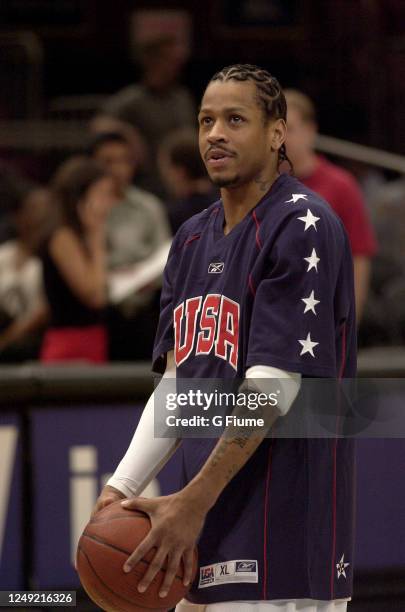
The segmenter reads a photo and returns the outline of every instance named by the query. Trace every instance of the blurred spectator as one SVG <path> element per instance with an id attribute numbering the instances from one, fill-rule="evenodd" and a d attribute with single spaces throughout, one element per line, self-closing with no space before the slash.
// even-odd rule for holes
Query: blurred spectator
<path id="1" fill-rule="evenodd" d="M 36 254 L 51 213 L 49 192 L 20 180 L 19 193 L 10 212 L 16 237 L 3 243 L 0 247 L 0 363 L 14 363 L 38 358 L 43 328 L 47 319 L 48 311 L 43 291 L 41 262 Z"/>
<path id="2" fill-rule="evenodd" d="M 59 169 L 53 181 L 53 189 L 59 208 L 59 219 L 44 244 L 42 252 L 45 290 L 50 309 L 51 325 L 45 335 L 41 353 L 41 361 L 48 362 L 85 360 L 98 363 L 107 361 L 107 333 L 104 321 L 104 312 L 107 300 L 106 291 L 106 261 L 105 236 L 106 218 L 115 200 L 115 186 L 110 176 L 94 161 L 81 156 L 67 160 Z"/>
<path id="3" fill-rule="evenodd" d="M 118 272 L 129 267 L 136 272 L 141 270 L 161 246 L 172 237 L 164 206 L 156 196 L 131 184 L 136 167 L 133 149 L 127 139 L 119 133 L 106 133 L 97 135 L 90 147 L 91 154 L 113 178 L 117 202 L 108 217 L 107 228 L 108 267 L 110 272 Z M 119 307 L 111 307 L 109 313 L 110 345 L 110 357 L 114 360 L 129 360 L 150 358 L 159 310 L 158 305 L 158 282 L 128 296 Z M 133 341 L 128 343 L 128 337 L 132 337 Z"/>
<path id="4" fill-rule="evenodd" d="M 23 178 L 9 166 L 0 162 L 0 244 L 16 236 L 16 233 L 12 217 L 12 212 L 18 208 L 22 199 L 26 194 L 26 184 Z"/>
<path id="5" fill-rule="evenodd" d="M 93 117 L 89 123 L 89 130 L 92 141 L 97 136 L 101 134 L 114 133 L 119 134 L 127 140 L 132 149 L 132 154 L 135 161 L 135 167 L 137 180 L 137 184 L 141 184 L 145 169 L 148 165 L 148 149 L 143 137 L 137 128 L 127 122 L 121 120 L 110 115 L 98 114 Z"/>
<path id="6" fill-rule="evenodd" d="M 146 258 L 150 256 L 156 248 L 171 237 L 168 221 L 164 206 L 156 196 L 133 185 L 132 184 L 136 168 L 136 160 L 129 142 L 122 134 L 114 133 L 102 133 L 95 137 L 90 146 L 90 154 L 113 178 L 117 202 L 109 215 L 107 222 L 108 254 L 109 269 L 114 269 L 142 262 Z"/>
<path id="7" fill-rule="evenodd" d="M 206 169 L 201 157 L 199 150 L 197 133 L 193 130 L 180 130 L 169 135 L 160 147 L 158 159 L 160 172 L 169 193 L 173 198 L 168 204 L 168 213 L 173 233 L 191 216 L 200 212 L 214 202 L 220 196 L 212 184 L 207 174 Z"/>
<path id="8" fill-rule="evenodd" d="M 386 184 L 387 180 L 382 170 L 368 164 L 355 160 L 348 160 L 344 160 L 344 166 L 350 173 L 354 175 L 362 192 L 372 220 L 373 220 L 373 213 L 371 205 L 376 193 L 382 186 Z"/>
<path id="9" fill-rule="evenodd" d="M 377 236 L 379 243 L 379 250 L 374 262 L 369 298 L 360 330 L 360 345 L 365 346 L 381 344 L 397 345 L 405 343 L 405 186 L 405 178 L 401 178 L 383 185 L 374 193 L 374 197 L 371 203 Z"/>
<path id="10" fill-rule="evenodd" d="M 194 126 L 196 121 L 195 109 L 190 95 L 186 89 L 177 84 L 186 58 L 184 51 L 179 45 L 176 39 L 166 35 L 138 45 L 138 56 L 142 71 L 142 79 L 140 83 L 131 85 L 118 92 L 105 102 L 101 110 L 102 114 L 111 116 L 129 123 L 138 129 L 148 147 L 148 165 L 143 186 L 161 197 L 165 197 L 165 191 L 159 177 L 156 162 L 157 151 L 162 138 L 172 131 L 181 127 Z"/>
<path id="11" fill-rule="evenodd" d="M 288 130 L 287 139 L 287 153 L 293 164 L 296 176 L 308 187 L 322 196 L 330 204 L 342 221 L 348 234 L 354 259 L 354 268 L 357 320 L 360 321 L 368 293 L 371 265 L 371 259 L 376 251 L 376 243 L 372 227 L 368 217 L 364 201 L 359 188 L 353 176 L 343 169 L 315 153 L 314 149 L 317 127 L 315 109 L 313 103 L 304 93 L 288 88 L 285 92 L 288 110 L 287 115 Z"/>

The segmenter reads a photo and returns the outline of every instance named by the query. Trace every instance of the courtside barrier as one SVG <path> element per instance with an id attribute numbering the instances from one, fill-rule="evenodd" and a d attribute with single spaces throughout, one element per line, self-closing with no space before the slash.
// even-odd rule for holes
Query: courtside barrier
<path id="1" fill-rule="evenodd" d="M 44 367 L 36 364 L 0 367 L 0 589 L 65 589 L 78 587 L 78 581 L 72 563 L 76 543 L 101 487 L 123 454 L 141 415 L 145 400 L 154 388 L 149 363 L 92 366 L 85 365 Z M 376 588 L 375 580 L 379 580 L 379 593 L 383 596 L 384 584 L 389 592 L 404 593 L 404 581 L 397 578 L 405 573 L 405 491 L 403 485 L 403 473 L 405 465 L 405 440 L 365 439 L 358 441 L 358 500 L 356 573 L 358 588 L 364 592 Z M 359 358 L 359 377 L 405 377 L 405 350 L 401 348 L 381 348 L 364 351 Z M 148 494 L 167 494 L 179 488 L 182 458 L 178 452 L 152 484 Z"/>

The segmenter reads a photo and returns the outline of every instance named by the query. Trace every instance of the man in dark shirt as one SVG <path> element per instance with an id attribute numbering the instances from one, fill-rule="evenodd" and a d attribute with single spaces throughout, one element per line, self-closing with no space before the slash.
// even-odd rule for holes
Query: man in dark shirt
<path id="1" fill-rule="evenodd" d="M 157 554 L 138 587 L 143 592 L 167 558 L 167 571 L 159 594 L 165 598 L 181 559 L 185 567 L 185 584 L 191 579 L 192 551 L 198 538 L 199 571 L 178 611 L 204 609 L 208 612 L 275 612 L 344 612 L 351 594 L 353 559 L 353 449 L 350 439 L 273 438 L 272 427 L 288 413 L 304 377 L 352 377 L 356 369 L 356 337 L 352 261 L 348 239 L 341 223 L 326 202 L 290 175 L 278 173 L 279 164 L 286 158 L 286 101 L 278 81 L 265 70 L 249 65 L 233 65 L 216 73 L 206 88 L 199 113 L 200 151 L 212 181 L 221 189 L 221 199 L 186 222 L 176 234 L 166 266 L 159 323 L 153 357 L 154 371 L 174 374 L 178 387 L 185 379 L 242 380 L 241 392 L 252 377 L 259 386 L 262 379 L 283 387 L 277 408 L 267 404 L 263 410 L 269 437 L 254 427 L 227 431 L 219 438 L 157 438 L 153 431 L 155 393 L 148 402 L 129 449 L 98 500 L 96 510 L 121 497 L 134 497 L 123 503 L 127 508 L 143 510 L 150 515 L 153 529 L 123 565 L 127 573 L 154 546 Z M 174 495 L 148 500 L 137 497 L 179 442 L 184 456 L 184 487 Z M 295 387 L 292 394 L 282 385 L 286 380 Z"/>

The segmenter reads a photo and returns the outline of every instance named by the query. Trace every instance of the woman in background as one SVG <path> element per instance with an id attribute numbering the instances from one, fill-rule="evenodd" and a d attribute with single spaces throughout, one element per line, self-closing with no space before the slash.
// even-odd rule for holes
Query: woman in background
<path id="1" fill-rule="evenodd" d="M 43 254 L 44 287 L 50 309 L 51 324 L 45 335 L 41 353 L 41 361 L 48 362 L 85 360 L 96 364 L 107 361 L 108 341 L 104 318 L 104 312 L 107 300 L 105 250 L 105 223 L 109 212 L 115 201 L 113 181 L 97 163 L 85 157 L 75 157 L 64 163 L 57 172 L 52 185 L 59 208 L 58 222 L 44 245 Z"/>

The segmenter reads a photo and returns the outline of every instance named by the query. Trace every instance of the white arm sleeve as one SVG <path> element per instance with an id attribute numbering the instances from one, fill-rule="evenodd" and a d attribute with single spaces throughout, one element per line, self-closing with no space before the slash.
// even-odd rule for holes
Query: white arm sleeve
<path id="1" fill-rule="evenodd" d="M 273 367 L 261 365 L 251 366 L 247 371 L 245 375 L 247 379 L 255 379 L 255 384 L 261 391 L 269 393 L 268 384 L 269 379 L 277 379 L 277 384 L 281 389 L 282 392 L 277 406 L 280 416 L 284 416 L 289 410 L 297 396 L 301 385 L 301 374 L 283 370 Z"/>
<path id="2" fill-rule="evenodd" d="M 175 438 L 154 438 L 154 392 L 147 402 L 129 447 L 126 453 L 116 469 L 112 477 L 108 480 L 107 484 L 119 490 L 127 497 L 139 495 L 175 452 L 181 441 Z M 163 379 L 172 378 L 175 386 L 176 369 L 172 350 L 167 355 L 167 364 Z"/>

